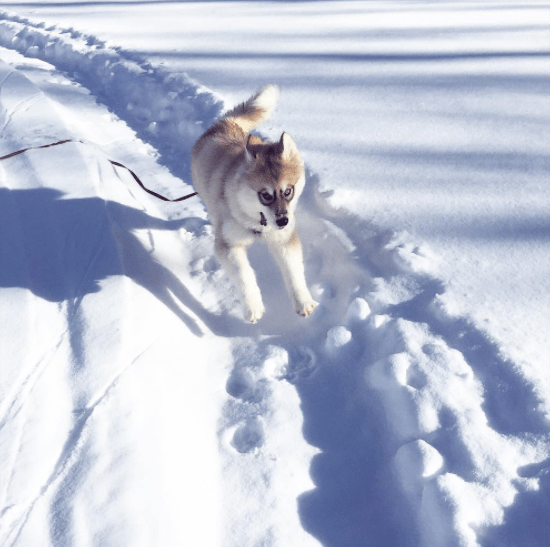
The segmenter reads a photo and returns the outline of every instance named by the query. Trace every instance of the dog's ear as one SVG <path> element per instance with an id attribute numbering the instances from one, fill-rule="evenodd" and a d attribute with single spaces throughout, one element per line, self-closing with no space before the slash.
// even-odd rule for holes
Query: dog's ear
<path id="1" fill-rule="evenodd" d="M 280 139 L 279 144 L 279 152 L 284 159 L 288 158 L 293 154 L 297 152 L 297 148 L 293 140 L 287 132 L 283 132 Z"/>
<path id="2" fill-rule="evenodd" d="M 252 162 L 256 158 L 256 154 L 252 149 L 252 145 L 251 147 L 250 141 L 252 134 L 249 133 L 246 140 L 245 149 L 245 155 L 248 162 Z"/>

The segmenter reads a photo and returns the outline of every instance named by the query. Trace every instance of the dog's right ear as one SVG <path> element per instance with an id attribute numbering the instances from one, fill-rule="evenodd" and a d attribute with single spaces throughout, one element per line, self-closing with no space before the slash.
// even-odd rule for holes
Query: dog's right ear
<path id="1" fill-rule="evenodd" d="M 297 149 L 296 145 L 293 140 L 287 132 L 283 132 L 281 136 L 280 140 L 278 144 L 279 153 L 281 154 L 284 159 L 289 159 L 293 154 L 297 154 Z"/>
<path id="2" fill-rule="evenodd" d="M 249 133 L 246 140 L 245 149 L 245 155 L 247 162 L 251 162 L 256 159 L 256 154 L 252 149 L 251 144 L 250 146 L 250 141 L 252 134 Z"/>

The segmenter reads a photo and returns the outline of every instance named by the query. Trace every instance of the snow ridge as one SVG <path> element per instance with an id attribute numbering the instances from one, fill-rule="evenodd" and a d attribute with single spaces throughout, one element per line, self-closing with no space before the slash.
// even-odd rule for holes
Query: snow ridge
<path id="1" fill-rule="evenodd" d="M 145 62 L 136 55 L 108 47 L 100 40 L 92 36 L 87 36 L 73 29 L 62 29 L 55 27 L 48 27 L 43 23 L 33 23 L 27 19 L 0 11 L 0 45 L 13 49 L 27 56 L 41 59 L 72 75 L 75 80 L 85 86 L 140 135 L 154 145 L 162 145 L 163 159 L 178 175 L 188 177 L 188 151 L 184 146 L 195 141 L 206 128 L 206 124 L 221 112 L 222 104 L 214 95 L 182 74 L 176 76 Z"/>

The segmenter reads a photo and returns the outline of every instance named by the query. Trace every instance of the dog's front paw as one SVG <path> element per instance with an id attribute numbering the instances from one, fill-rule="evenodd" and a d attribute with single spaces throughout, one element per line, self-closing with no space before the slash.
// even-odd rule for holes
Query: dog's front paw
<path id="1" fill-rule="evenodd" d="M 246 320 L 252 323 L 258 322 L 262 317 L 265 311 L 265 308 L 261 299 L 258 300 L 246 302 L 244 306 L 244 316 Z"/>
<path id="2" fill-rule="evenodd" d="M 296 313 L 304 317 L 306 317 L 310 315 L 318 304 L 311 296 L 301 299 L 295 299 L 294 304 L 295 309 Z"/>

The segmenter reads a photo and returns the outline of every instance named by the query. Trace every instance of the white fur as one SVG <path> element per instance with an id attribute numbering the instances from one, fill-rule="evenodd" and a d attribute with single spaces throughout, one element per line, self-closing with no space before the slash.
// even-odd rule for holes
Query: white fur
<path id="1" fill-rule="evenodd" d="M 288 292 L 296 312 L 303 316 L 309 315 L 316 305 L 306 285 L 301 244 L 295 226 L 295 209 L 305 184 L 303 164 L 293 140 L 286 133 L 281 136 L 282 149 L 275 148 L 283 161 L 293 166 L 287 173 L 298 180 L 277 180 L 275 187 L 269 186 L 275 182 L 266 180 L 265 185 L 282 197 L 272 202 L 275 206 L 263 205 L 258 194 L 264 186 L 262 175 L 254 175 L 261 180 L 250 179 L 255 155 L 248 153 L 246 132 L 267 118 L 275 106 L 279 93 L 275 86 L 266 86 L 247 101 L 227 113 L 225 117 L 226 122 L 216 126 L 196 143 L 191 154 L 193 178 L 197 190 L 207 206 L 215 232 L 215 248 L 217 257 L 226 271 L 234 281 L 241 295 L 246 320 L 256 322 L 263 316 L 265 309 L 255 274 L 247 258 L 247 248 L 258 238 L 266 243 L 282 272 Z M 294 195 L 290 202 L 280 194 L 289 186 L 294 186 Z M 288 219 L 288 224 L 282 228 L 276 224 L 281 215 Z"/>
<path id="2" fill-rule="evenodd" d="M 279 91 L 277 87 L 271 84 L 263 87 L 259 91 L 256 95 L 252 97 L 252 104 L 253 106 L 262 110 L 265 112 L 265 117 L 268 118 L 270 117 L 278 101 L 279 95 Z"/>

